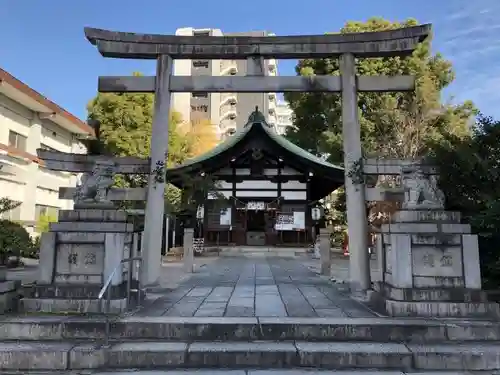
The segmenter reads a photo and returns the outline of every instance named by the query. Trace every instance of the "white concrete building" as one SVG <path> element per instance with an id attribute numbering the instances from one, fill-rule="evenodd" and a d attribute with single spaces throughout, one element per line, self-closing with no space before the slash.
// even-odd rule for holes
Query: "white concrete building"
<path id="1" fill-rule="evenodd" d="M 265 114 L 267 123 L 272 126 L 276 126 L 276 115 L 277 97 L 275 93 L 173 93 L 172 98 L 172 108 L 181 113 L 184 121 L 199 120 L 203 119 L 210 120 L 220 138 L 223 139 L 245 125 L 249 116 L 258 105 L 260 111 Z M 175 60 L 173 69 L 174 75 L 194 76 L 199 75 L 226 76 L 226 75 L 245 76 L 247 71 L 246 60 Z M 191 35 L 203 36 L 269 36 L 275 35 L 264 31 L 237 33 L 224 33 L 219 29 L 195 29 L 191 27 L 177 29 L 176 35 L 193 36 Z M 267 60 L 267 75 L 278 75 L 277 63 L 275 59 Z"/>
<path id="2" fill-rule="evenodd" d="M 23 222 L 29 231 L 33 231 L 38 218 L 43 214 L 56 215 L 58 210 L 72 208 L 72 202 L 67 200 L 59 200 L 58 195 L 59 187 L 66 186 L 75 186 L 77 177 L 75 174 L 51 171 L 45 168 L 42 161 L 37 158 L 36 149 L 43 148 L 65 152 L 86 153 L 85 147 L 79 142 L 77 138 L 94 133 L 92 128 L 82 121 L 11 75 L 0 68 L 0 197 L 7 197 L 22 204 L 9 212 L 2 215 L 4 219 L 9 219 Z"/>
<path id="3" fill-rule="evenodd" d="M 278 134 L 283 135 L 289 127 L 293 126 L 293 111 L 289 106 L 287 102 L 278 102 L 276 109 L 276 118 L 277 116 L 276 130 Z"/>

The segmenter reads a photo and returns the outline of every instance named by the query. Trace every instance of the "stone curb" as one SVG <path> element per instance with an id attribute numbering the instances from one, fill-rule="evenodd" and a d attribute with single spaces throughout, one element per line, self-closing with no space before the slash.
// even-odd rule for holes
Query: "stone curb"
<path id="1" fill-rule="evenodd" d="M 127 317 L 110 319 L 110 337 L 111 341 L 122 340 L 138 340 L 142 339 L 176 341 L 241 341 L 264 340 L 274 341 L 291 340 L 320 341 L 348 341 L 426 343 L 477 341 L 500 341 L 500 323 L 455 320 L 447 321 L 408 319 L 404 320 L 381 318 L 234 318 L 169 317 Z M 106 321 L 103 317 L 92 318 L 72 317 L 12 317 L 0 319 L 0 338 L 7 340 L 50 341 L 92 339 L 99 340 L 105 337 Z"/>
<path id="2" fill-rule="evenodd" d="M 120 343 L 106 347 L 88 344 L 20 342 L 12 343 L 3 343 L 0 349 L 0 370 L 54 370 L 101 369 L 125 369 L 212 368 L 252 368 L 269 369 L 274 368 L 315 367 L 325 369 L 377 369 L 406 371 L 415 370 L 464 370 L 475 371 L 500 369 L 500 344 L 446 345 L 408 345 L 392 343 L 318 343 L 294 341 L 284 342 L 195 342 L 191 343 L 177 342 L 137 342 Z"/>

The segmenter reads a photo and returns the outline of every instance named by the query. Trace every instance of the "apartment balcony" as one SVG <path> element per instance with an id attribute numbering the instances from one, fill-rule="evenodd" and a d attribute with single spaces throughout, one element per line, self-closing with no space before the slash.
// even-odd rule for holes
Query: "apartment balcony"
<path id="1" fill-rule="evenodd" d="M 232 117 L 236 118 L 236 106 L 228 103 L 225 103 L 227 104 L 221 106 L 219 110 L 219 116 L 222 118 L 232 118 Z"/>
<path id="2" fill-rule="evenodd" d="M 237 116 L 237 113 L 235 108 L 231 108 L 223 112 L 221 107 L 220 116 L 221 120 L 223 120 L 227 119 L 232 121 L 236 120 Z"/>
<path id="3" fill-rule="evenodd" d="M 221 76 L 232 75 L 236 75 L 238 72 L 237 65 L 237 61 L 235 60 L 221 60 L 220 69 L 220 74 Z"/>
<path id="4" fill-rule="evenodd" d="M 270 107 L 268 110 L 269 115 L 273 117 L 276 117 L 276 112 L 275 108 Z"/>
<path id="5" fill-rule="evenodd" d="M 237 94 L 235 93 L 221 93 L 220 100 L 220 107 L 221 107 L 228 104 L 235 105 L 237 104 Z"/>
<path id="6" fill-rule="evenodd" d="M 0 161 L 0 176 L 4 175 L 5 176 L 12 176 L 24 172 L 19 168 L 20 167 L 13 164 L 8 163 L 1 160 Z"/>
<path id="7" fill-rule="evenodd" d="M 276 76 L 278 71 L 277 68 L 277 64 L 276 59 L 269 59 L 268 62 L 268 67 L 269 75 L 272 76 Z"/>
<path id="8" fill-rule="evenodd" d="M 236 132 L 236 127 L 232 127 L 228 129 L 227 129 L 224 134 L 226 137 L 234 135 Z"/>
<path id="9" fill-rule="evenodd" d="M 224 134 L 226 134 L 228 130 L 233 129 L 237 129 L 237 124 L 235 119 L 223 118 L 225 119 L 222 119 L 219 126 L 220 128 L 220 132 Z"/>

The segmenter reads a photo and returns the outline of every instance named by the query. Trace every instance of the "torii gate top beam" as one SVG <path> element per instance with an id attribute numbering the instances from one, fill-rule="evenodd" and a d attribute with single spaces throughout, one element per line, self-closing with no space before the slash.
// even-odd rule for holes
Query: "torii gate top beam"
<path id="1" fill-rule="evenodd" d="M 141 34 L 111 31 L 85 27 L 86 37 L 99 51 L 104 57 L 143 59 L 155 59 L 162 54 L 169 55 L 173 58 L 182 59 L 245 59 L 249 57 L 258 55 L 267 58 L 289 59 L 306 58 L 321 58 L 337 56 L 347 52 L 359 57 L 379 57 L 402 56 L 410 54 L 431 32 L 431 24 L 425 24 L 417 26 L 386 31 L 345 34 L 336 34 L 301 36 L 269 36 L 263 37 L 241 36 L 184 36 L 149 34 Z"/>

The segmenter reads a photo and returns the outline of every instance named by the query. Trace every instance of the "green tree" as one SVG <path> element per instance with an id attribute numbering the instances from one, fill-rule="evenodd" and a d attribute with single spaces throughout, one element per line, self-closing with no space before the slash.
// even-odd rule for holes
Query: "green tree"
<path id="1" fill-rule="evenodd" d="M 407 158 L 420 157 L 429 153 L 433 143 L 447 134 L 463 137 L 468 135 L 470 119 L 477 112 L 472 102 L 468 101 L 458 105 L 450 105 L 441 101 L 442 91 L 454 81 L 453 65 L 439 54 L 431 54 L 431 38 L 427 38 L 409 57 L 357 59 L 357 74 L 370 76 L 381 75 L 411 75 L 416 77 L 416 86 L 414 92 L 384 93 L 359 93 L 358 100 L 362 147 L 365 156 Z M 288 93 L 284 95 L 294 112 L 294 128 L 290 128 L 286 135 L 291 141 L 317 155 L 327 155 L 330 161 L 337 164 L 343 164 L 343 157 L 341 109 L 341 98 L 339 94 L 312 93 Z M 365 22 L 350 21 L 346 23 L 339 33 L 352 33 L 388 30 L 417 25 L 417 20 L 409 19 L 403 22 L 392 22 L 379 18 L 372 18 Z M 299 62 L 296 68 L 297 74 L 305 76 L 318 75 L 339 75 L 339 62 L 337 58 L 314 60 L 306 59 Z M 376 213 L 391 211 L 397 207 L 393 204 L 381 203 L 370 204 L 371 217 L 377 217 Z M 396 180 L 386 177 L 380 177 L 376 184 L 395 185 Z M 338 199 L 345 199 L 345 195 L 340 194 Z"/>
<path id="2" fill-rule="evenodd" d="M 2 214 L 12 210 L 22 204 L 20 203 L 22 202 L 17 202 L 10 199 L 6 197 L 1 197 L 0 200 L 0 214 Z"/>
<path id="3" fill-rule="evenodd" d="M 33 249 L 33 243 L 29 234 L 25 228 L 21 224 L 7 220 L 0 220 L 0 266 L 8 265 L 9 257 L 16 257 L 17 259 L 13 265 L 18 265 L 20 257 L 26 254 L 31 254 Z"/>
<path id="4" fill-rule="evenodd" d="M 462 138 L 452 135 L 447 135 L 433 145 L 432 162 L 439 166 L 440 173 L 439 184 L 445 194 L 447 209 L 461 212 L 464 220 L 471 224 L 473 232 L 479 234 L 480 255 L 483 280 L 486 288 L 498 288 L 500 284 L 500 254 L 499 249 L 500 239 L 500 122 L 488 117 L 479 116 L 471 136 Z"/>
<path id="5" fill-rule="evenodd" d="M 135 156 L 145 158 L 149 158 L 153 115 L 154 95 L 147 93 L 99 93 L 87 106 L 89 121 L 98 121 L 100 125 L 100 136 L 106 152 L 118 156 Z M 193 155 L 194 140 L 181 129 L 182 121 L 181 115 L 173 110 L 170 117 L 169 126 L 169 136 L 168 155 L 165 161 L 168 167 L 179 164 Z M 175 211 L 181 209 L 182 202 L 180 190 L 168 183 L 166 191 L 166 210 Z M 129 175 L 127 176 L 117 176 L 117 186 L 126 187 L 143 187 L 147 185 L 147 175 Z M 186 184 L 200 187 L 203 183 L 210 184 L 208 178 L 201 181 L 191 181 L 189 176 L 185 176 Z M 133 208 L 142 208 L 139 204 Z"/>
<path id="6" fill-rule="evenodd" d="M 471 101 L 455 106 L 441 103 L 441 92 L 455 79 L 451 63 L 438 54 L 431 54 L 431 38 L 420 44 L 409 58 L 381 58 L 359 59 L 357 63 L 357 74 L 362 75 L 412 75 L 416 77 L 416 88 L 414 92 L 400 93 L 360 93 L 358 99 L 363 150 L 366 155 L 374 155 L 400 157 L 414 157 L 424 155 L 429 151 L 429 141 L 439 139 L 444 134 L 450 133 L 462 136 L 468 134 L 468 122 L 475 109 Z M 329 155 L 330 162 L 343 163 L 341 108 L 340 94 L 309 93 L 286 93 L 285 97 L 294 112 L 294 128 L 289 129 L 286 135 L 293 142 L 317 155 Z M 339 33 L 351 33 L 386 30 L 417 25 L 417 21 L 412 19 L 401 22 L 392 22 L 379 18 L 372 18 L 365 22 L 347 22 Z M 327 59 L 313 60 L 300 60 L 296 68 L 297 74 L 305 76 L 318 75 L 339 75 L 339 59 Z"/>

